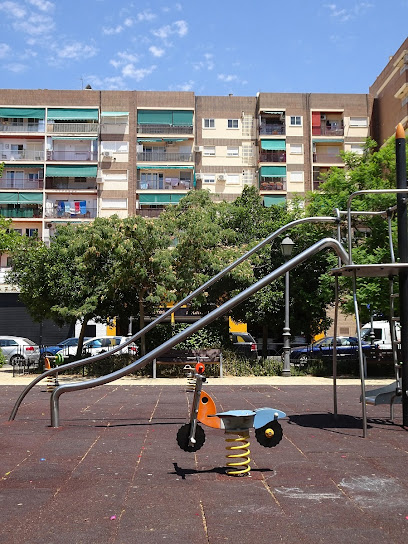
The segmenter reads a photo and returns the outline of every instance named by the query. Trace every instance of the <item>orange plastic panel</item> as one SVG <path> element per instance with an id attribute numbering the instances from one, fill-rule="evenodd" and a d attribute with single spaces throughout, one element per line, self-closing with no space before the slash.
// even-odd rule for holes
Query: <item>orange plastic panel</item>
<path id="1" fill-rule="evenodd" d="M 200 397 L 198 413 L 197 417 L 198 421 L 207 426 L 214 428 L 221 429 L 221 419 L 218 417 L 208 417 L 210 416 L 214 416 L 217 412 L 214 400 L 204 391 L 202 391 Z"/>

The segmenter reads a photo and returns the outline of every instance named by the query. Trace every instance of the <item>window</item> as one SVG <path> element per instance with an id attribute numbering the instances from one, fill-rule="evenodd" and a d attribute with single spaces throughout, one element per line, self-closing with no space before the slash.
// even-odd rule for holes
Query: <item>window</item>
<path id="1" fill-rule="evenodd" d="M 229 129 L 238 129 L 239 127 L 239 120 L 237 119 L 228 119 L 227 125 Z"/>
<path id="2" fill-rule="evenodd" d="M 204 146 L 203 152 L 203 156 L 215 156 L 215 146 Z"/>
<path id="3" fill-rule="evenodd" d="M 290 144 L 290 154 L 302 154 L 303 152 L 303 144 Z"/>
<path id="4" fill-rule="evenodd" d="M 27 228 L 26 231 L 26 236 L 31 237 L 37 237 L 38 235 L 38 229 L 36 228 Z"/>
<path id="5" fill-rule="evenodd" d="M 290 116 L 290 126 L 302 126 L 302 117 L 300 116 Z"/>
<path id="6" fill-rule="evenodd" d="M 294 171 L 290 172 L 290 180 L 293 182 L 303 182 L 304 180 L 304 175 L 303 171 Z"/>
<path id="7" fill-rule="evenodd" d="M 239 147 L 227 147 L 227 156 L 239 157 Z"/>
<path id="8" fill-rule="evenodd" d="M 244 170 L 242 176 L 242 180 L 245 185 L 252 185 L 254 179 L 254 175 L 253 171 L 249 170 Z"/>
<path id="9" fill-rule="evenodd" d="M 209 174 L 204 174 L 203 182 L 206 183 L 215 183 L 215 175 Z"/>
<path id="10" fill-rule="evenodd" d="M 351 148 L 350 150 L 351 152 L 356 154 L 361 155 L 365 152 L 364 151 L 362 144 L 351 144 Z"/>
<path id="11" fill-rule="evenodd" d="M 228 174 L 227 177 L 227 184 L 232 185 L 236 185 L 240 184 L 240 178 L 239 174 Z"/>
<path id="12" fill-rule="evenodd" d="M 368 121 L 366 117 L 350 117 L 350 127 L 367 127 L 368 125 Z"/>
<path id="13" fill-rule="evenodd" d="M 208 118 L 204 118 L 206 119 L 203 119 L 203 128 L 215 128 L 215 119 Z"/>

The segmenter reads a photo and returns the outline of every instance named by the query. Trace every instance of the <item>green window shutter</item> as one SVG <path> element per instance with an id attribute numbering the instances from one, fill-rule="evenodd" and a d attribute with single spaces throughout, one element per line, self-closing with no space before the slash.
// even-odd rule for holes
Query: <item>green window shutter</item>
<path id="1" fill-rule="evenodd" d="M 28 118 L 41 119 L 45 119 L 45 109 L 41 108 L 0 108 L 0 117 L 15 118 Z"/>
<path id="2" fill-rule="evenodd" d="M 265 195 L 267 196 L 263 196 L 264 204 L 265 207 L 270 207 L 274 205 L 281 205 L 286 203 L 286 198 L 285 196 L 277 195 L 271 196 L 273 195 Z"/>
<path id="3" fill-rule="evenodd" d="M 49 177 L 96 177 L 97 173 L 97 166 L 46 166 L 46 176 Z"/>
<path id="4" fill-rule="evenodd" d="M 149 124 L 168 125 L 172 125 L 172 111 L 160 110 L 139 110 L 137 116 L 137 120 L 138 124 Z"/>
<path id="5" fill-rule="evenodd" d="M 76 109 L 56 108 L 48 109 L 47 120 L 73 120 L 77 121 L 90 120 L 95 120 L 97 121 L 99 117 L 97 109 Z"/>
<path id="6" fill-rule="evenodd" d="M 261 148 L 264 150 L 286 150 L 286 141 L 284 140 L 261 140 Z"/>
<path id="7" fill-rule="evenodd" d="M 260 176 L 263 177 L 282 177 L 286 176 L 286 167 L 284 166 L 263 166 L 265 167 L 261 167 L 261 171 Z"/>
<path id="8" fill-rule="evenodd" d="M 191 111 L 173 111 L 173 125 L 176 126 L 193 126 L 193 112 Z"/>

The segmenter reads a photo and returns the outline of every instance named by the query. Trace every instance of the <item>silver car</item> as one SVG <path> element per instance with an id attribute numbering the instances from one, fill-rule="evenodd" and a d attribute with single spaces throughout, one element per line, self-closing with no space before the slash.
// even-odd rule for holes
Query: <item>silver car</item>
<path id="1" fill-rule="evenodd" d="M 12 365 L 22 365 L 33 366 L 38 365 L 40 354 L 39 346 L 35 344 L 31 339 L 14 336 L 0 336 L 0 348 L 5 357 L 6 361 Z"/>

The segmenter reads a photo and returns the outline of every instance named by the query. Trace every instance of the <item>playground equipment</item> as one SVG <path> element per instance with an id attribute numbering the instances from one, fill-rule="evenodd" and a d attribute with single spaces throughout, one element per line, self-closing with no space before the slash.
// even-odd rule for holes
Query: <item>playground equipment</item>
<path id="1" fill-rule="evenodd" d="M 254 253 L 292 227 L 305 223 L 335 223 L 337 227 L 337 241 L 333 238 L 324 238 L 285 263 L 248 288 L 136 361 L 124 368 L 102 377 L 87 381 L 61 385 L 54 390 L 51 396 L 51 426 L 59 427 L 59 399 L 63 393 L 82 390 L 106 384 L 142 368 L 197 331 L 228 312 L 256 292 L 264 287 L 319 251 L 330 248 L 336 252 L 339 260 L 338 267 L 332 271 L 335 277 L 335 300 L 334 337 L 337 338 L 337 321 L 339 300 L 338 293 L 338 275 L 346 275 L 353 277 L 353 294 L 359 350 L 359 364 L 361 388 L 361 398 L 366 399 L 364 368 L 364 360 L 361 345 L 359 314 L 356 292 L 357 276 L 399 276 L 402 336 L 401 341 L 402 381 L 397 375 L 396 396 L 402 395 L 403 413 L 403 425 L 408 427 L 408 257 L 407 193 L 405 151 L 405 134 L 402 125 L 399 132 L 397 128 L 397 189 L 358 191 L 349 196 L 346 212 L 335 209 L 336 217 L 310 217 L 294 221 L 277 230 L 253 248 L 182 300 L 128 339 L 125 343 L 104 354 L 100 354 L 48 370 L 33 380 L 18 397 L 9 419 L 13 420 L 23 399 L 35 384 L 50 375 L 97 361 L 105 358 L 135 341 L 199 294 L 204 291 Z M 369 214 L 390 216 L 396 208 L 398 217 L 398 246 L 400 250 L 400 261 L 386 264 L 358 265 L 352 263 L 352 231 L 351 216 Z M 397 195 L 397 206 L 381 212 L 351 212 L 351 202 L 355 195 L 393 193 Z M 334 343 L 333 356 L 333 393 L 334 415 L 337 415 L 337 351 Z M 348 254 L 341 244 L 340 217 L 347 214 L 348 234 Z M 366 402 L 362 402 L 363 437 L 366 437 L 367 427 Z M 404 155 L 400 157 L 403 149 Z"/>
<path id="2" fill-rule="evenodd" d="M 286 417 L 285 413 L 277 409 L 265 407 L 253 410 L 233 410 L 217 413 L 215 403 L 209 394 L 202 389 L 202 384 L 206 382 L 206 378 L 204 374 L 205 366 L 199 362 L 196 366 L 195 378 L 196 382 L 189 423 L 181 426 L 177 434 L 177 443 L 182 450 L 189 452 L 198 451 L 205 443 L 205 432 L 198 423 L 199 422 L 209 427 L 225 430 L 228 454 L 227 474 L 234 476 L 249 474 L 250 470 L 249 429 L 254 427 L 256 440 L 264 447 L 274 447 L 280 442 L 283 436 L 283 430 L 277 420 Z"/>

